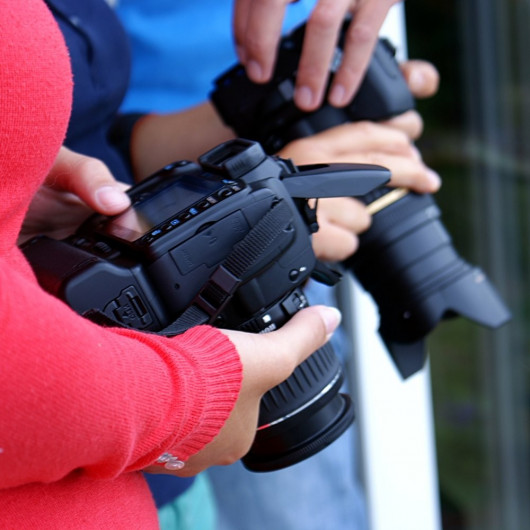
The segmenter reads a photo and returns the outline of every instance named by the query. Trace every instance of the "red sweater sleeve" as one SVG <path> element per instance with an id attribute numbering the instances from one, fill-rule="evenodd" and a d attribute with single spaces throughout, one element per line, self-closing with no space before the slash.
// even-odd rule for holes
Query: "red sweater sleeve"
<path id="1" fill-rule="evenodd" d="M 215 436 L 228 416 L 237 398 L 241 380 L 241 366 L 236 350 L 227 338 L 216 329 L 206 326 L 195 328 L 180 336 L 170 339 L 128 330 L 103 329 L 77 315 L 62 303 L 41 290 L 32 279 L 16 271 L 4 260 L 0 259 L 0 332 L 2 339 L 0 381 L 0 488 L 11 487 L 27 483 L 56 481 L 77 469 L 95 478 L 112 478 L 125 471 L 141 469 L 167 451 L 184 460 L 201 448 Z"/>
<path id="2" fill-rule="evenodd" d="M 222 333 L 210 327 L 196 328 L 181 336 L 171 339 L 131 331 L 104 329 L 84 319 L 40 288 L 15 243 L 31 197 L 46 175 L 64 138 L 71 104 L 72 81 L 67 51 L 61 34 L 50 12 L 41 0 L 0 0 L 0 155 L 0 489 L 6 488 L 3 497 L 15 497 L 30 510 L 38 497 L 41 507 L 49 504 L 41 494 L 28 498 L 23 488 L 17 491 L 15 486 L 51 482 L 59 490 L 62 483 L 89 482 L 95 479 L 121 477 L 112 483 L 116 491 L 131 479 L 124 472 L 140 469 L 154 462 L 163 452 L 169 452 L 183 460 L 200 449 L 214 437 L 226 420 L 237 398 L 242 376 L 239 358 L 234 347 Z M 102 487 L 90 489 L 103 507 Z M 137 487 L 132 489 L 131 503 L 139 496 Z"/>

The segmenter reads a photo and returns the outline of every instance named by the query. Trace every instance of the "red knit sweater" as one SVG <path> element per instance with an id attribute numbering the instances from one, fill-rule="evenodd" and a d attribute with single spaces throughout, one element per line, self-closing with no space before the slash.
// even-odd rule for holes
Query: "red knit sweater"
<path id="1" fill-rule="evenodd" d="M 126 330 L 107 330 L 81 318 L 62 303 L 41 290 L 15 243 L 29 201 L 48 171 L 64 138 L 71 102 L 71 76 L 67 53 L 59 31 L 42 0 L 0 0 L 0 505 L 0 529 L 51 528 L 144 529 L 157 528 L 156 511 L 139 470 L 152 463 L 165 451 L 185 460 L 211 440 L 224 424 L 237 398 L 242 376 L 238 355 L 230 341 L 218 331 L 207 326 L 196 328 L 177 338 L 168 339 Z"/>

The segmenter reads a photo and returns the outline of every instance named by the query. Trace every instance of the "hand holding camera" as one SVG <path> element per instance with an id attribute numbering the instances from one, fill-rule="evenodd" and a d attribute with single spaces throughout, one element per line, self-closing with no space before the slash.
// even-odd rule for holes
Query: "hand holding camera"
<path id="1" fill-rule="evenodd" d="M 97 159 L 79 154 L 63 146 L 60 150 L 54 164 L 45 180 L 33 197 L 18 238 L 19 245 L 32 237 L 41 234 L 60 239 L 69 235 L 88 217 L 95 211 L 108 215 L 120 213 L 131 203 L 125 191 L 128 186 L 115 180 L 104 163 Z"/>
<path id="2" fill-rule="evenodd" d="M 339 70 L 328 96 L 332 104 L 338 106 L 347 105 L 358 86 L 376 40 L 378 32 L 391 6 L 400 0 L 318 0 L 309 19 L 307 36 L 304 41 L 300 67 L 300 75 L 297 80 L 297 91 L 295 98 L 299 107 L 308 111 L 313 110 L 322 103 L 328 67 L 343 18 L 348 14 L 354 14 L 354 22 L 349 29 L 344 64 Z M 275 52 L 280 36 L 282 20 L 287 1 L 281 2 L 241 0 L 235 2 L 234 32 L 240 59 L 246 66 L 249 77 L 256 83 L 268 82 L 273 68 Z"/>
<path id="3" fill-rule="evenodd" d="M 407 377 L 422 368 L 425 358 L 424 338 L 442 319 L 461 314 L 485 326 L 497 327 L 509 321 L 510 313 L 480 268 L 471 266 L 459 257 L 452 246 L 451 239 L 440 220 L 441 213 L 431 195 L 415 193 L 405 188 L 384 188 L 361 198 L 372 215 L 372 227 L 360 237 L 359 251 L 343 264 L 352 272 L 378 305 L 380 316 L 380 334 L 402 375 Z M 344 108 L 333 107 L 326 102 L 312 112 L 304 112 L 295 105 L 294 98 L 297 71 L 301 57 L 306 28 L 303 24 L 281 40 L 276 66 L 269 83 L 257 85 L 249 79 L 241 65 L 236 65 L 218 78 L 211 98 L 225 122 L 239 134 L 260 141 L 268 152 L 276 152 L 293 139 L 307 137 L 345 123 L 363 120 L 385 120 L 414 108 L 414 100 L 394 57 L 395 50 L 387 40 L 379 39 L 365 76 L 354 99 Z M 352 20 L 344 21 L 339 41 L 329 68 L 329 87 L 333 86 L 334 76 L 340 69 L 344 56 L 347 37 Z"/>
<path id="4" fill-rule="evenodd" d="M 311 233 L 318 229 L 314 210 L 309 207 L 307 198 L 363 195 L 389 181 L 389 171 L 381 167 L 357 164 L 320 165 L 297 167 L 289 161 L 267 156 L 256 141 L 234 140 L 216 147 L 199 158 L 200 165 L 185 161 L 175 162 L 128 191 L 132 206 L 117 216 L 94 215 L 69 238 L 60 241 L 40 236 L 27 242 L 22 247 L 43 288 L 63 300 L 75 310 L 99 323 L 173 335 L 198 325 L 209 323 L 221 328 L 263 333 L 278 329 L 309 304 L 301 288 L 310 276 L 332 285 L 341 277 L 316 260 L 311 245 Z M 337 438 L 354 421 L 350 397 L 339 392 L 343 378 L 340 364 L 328 343 L 299 365 L 287 380 L 266 393 L 261 402 L 258 431 L 251 449 L 242 462 L 255 472 L 277 469 L 293 464 L 314 454 Z"/>
<path id="5" fill-rule="evenodd" d="M 238 400 L 229 418 L 217 436 L 203 449 L 189 459 L 181 470 L 171 471 L 159 466 L 153 466 L 143 471 L 154 473 L 173 474 L 179 476 L 192 476 L 213 465 L 225 465 L 233 463 L 249 452 L 253 441 L 258 420 L 260 400 L 265 393 L 289 377 L 296 366 L 302 362 L 311 353 L 323 346 L 340 321 L 340 315 L 337 310 L 323 306 L 312 306 L 300 311 L 279 330 L 264 334 L 254 334 L 228 330 L 222 330 L 234 344 L 240 355 L 244 371 L 242 386 Z"/>

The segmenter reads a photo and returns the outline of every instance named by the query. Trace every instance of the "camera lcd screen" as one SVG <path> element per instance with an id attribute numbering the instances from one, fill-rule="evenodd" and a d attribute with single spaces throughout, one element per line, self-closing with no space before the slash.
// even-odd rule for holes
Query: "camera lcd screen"
<path id="1" fill-rule="evenodd" d="M 141 237 L 163 222 L 174 217 L 194 204 L 201 199 L 208 196 L 223 187 L 223 182 L 219 180 L 211 180 L 195 177 L 184 176 L 165 187 L 150 195 L 144 200 L 131 206 L 122 214 L 111 219 L 105 228 L 106 232 L 112 235 L 131 242 Z"/>

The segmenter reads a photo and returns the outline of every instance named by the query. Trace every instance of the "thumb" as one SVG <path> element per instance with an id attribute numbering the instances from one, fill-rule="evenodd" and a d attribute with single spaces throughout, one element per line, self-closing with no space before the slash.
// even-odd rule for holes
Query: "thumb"
<path id="1" fill-rule="evenodd" d="M 409 60 L 400 64 L 400 68 L 414 97 L 419 98 L 425 98 L 432 97 L 438 90 L 440 82 L 440 76 L 438 71 L 432 63 L 422 60 Z"/>
<path id="2" fill-rule="evenodd" d="M 46 184 L 53 189 L 70 192 L 82 199 L 92 209 L 100 213 L 110 215 L 119 213 L 130 205 L 130 200 L 125 191 L 126 186 L 115 179 L 107 167 L 101 160 L 83 155 L 62 147 L 46 179 Z"/>
<path id="3" fill-rule="evenodd" d="M 336 308 L 318 305 L 306 308 L 298 312 L 279 330 L 263 334 L 254 334 L 228 330 L 222 330 L 234 344 L 240 356 L 244 372 L 244 387 L 253 389 L 254 393 L 263 394 L 289 377 L 297 366 L 313 353 L 327 342 L 340 323 L 341 315 Z"/>
<path id="4" fill-rule="evenodd" d="M 292 351 L 295 358 L 296 365 L 300 364 L 305 359 L 329 340 L 340 323 L 341 319 L 341 313 L 337 308 L 323 305 L 316 305 L 304 309 L 295 314 L 284 326 L 275 332 L 268 335 L 269 339 L 277 346 L 278 351 L 288 349 Z"/>

